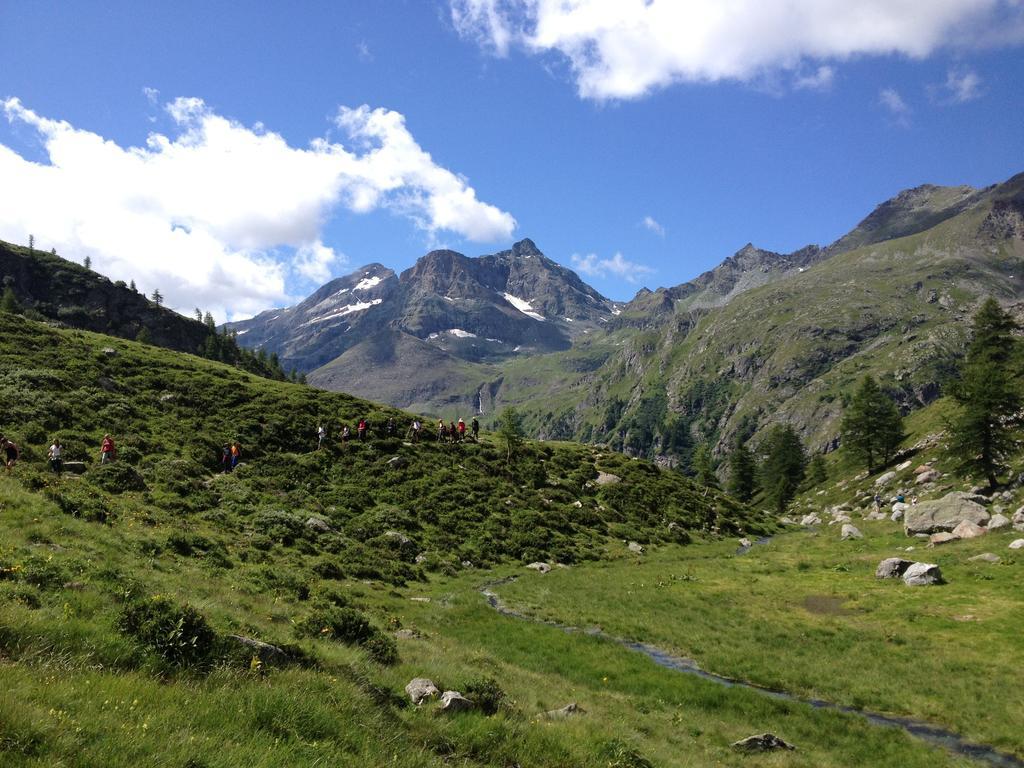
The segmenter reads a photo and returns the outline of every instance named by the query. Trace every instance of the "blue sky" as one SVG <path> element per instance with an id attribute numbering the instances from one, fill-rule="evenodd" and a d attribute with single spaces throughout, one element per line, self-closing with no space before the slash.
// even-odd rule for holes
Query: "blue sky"
<path id="1" fill-rule="evenodd" d="M 471 255 L 494 252 L 525 236 L 614 299 L 628 299 L 640 286 L 677 285 L 716 264 L 749 241 L 780 252 L 837 239 L 880 202 L 906 187 L 926 183 L 988 185 L 1024 170 L 1024 6 L 1010 0 L 925 0 L 910 2 L 807 0 L 779 3 L 732 0 L 726 3 L 575 0 L 576 7 L 539 0 L 457 0 L 255 3 L 243 14 L 233 2 L 65 3 L 5 0 L 0 5 L 0 218 L 0 238 L 50 247 L 146 290 L 158 287 L 178 309 L 211 308 L 219 317 L 242 316 L 305 294 L 326 279 L 374 260 L 401 271 L 432 247 L 448 246 Z"/>

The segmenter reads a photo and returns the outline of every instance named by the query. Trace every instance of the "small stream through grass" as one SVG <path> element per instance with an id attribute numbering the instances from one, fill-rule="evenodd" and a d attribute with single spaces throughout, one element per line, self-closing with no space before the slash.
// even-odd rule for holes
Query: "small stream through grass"
<path id="1" fill-rule="evenodd" d="M 1024 760 L 997 750 L 990 746 L 972 743 L 947 729 L 910 718 L 882 714 L 814 698 L 805 698 L 786 692 L 734 679 L 703 670 L 695 661 L 674 655 L 668 651 L 646 643 L 611 636 L 596 628 L 579 628 L 533 617 L 508 607 L 493 590 L 498 587 L 516 580 L 518 576 L 511 576 L 484 584 L 479 590 L 491 607 L 504 616 L 546 625 L 570 633 L 580 633 L 612 641 L 628 649 L 645 655 L 659 666 L 681 673 L 690 675 L 728 687 L 750 690 L 775 699 L 809 705 L 816 709 L 831 710 L 862 717 L 875 726 L 898 728 L 931 744 L 942 747 L 957 754 L 1000 768 L 1024 768 Z"/>

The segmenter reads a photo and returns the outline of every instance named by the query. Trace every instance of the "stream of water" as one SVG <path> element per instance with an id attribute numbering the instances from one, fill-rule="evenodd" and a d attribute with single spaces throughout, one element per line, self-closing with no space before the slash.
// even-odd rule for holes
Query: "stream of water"
<path id="1" fill-rule="evenodd" d="M 610 636 L 595 628 L 582 629 L 532 617 L 508 607 L 492 589 L 517 579 L 513 576 L 485 584 L 480 590 L 490 606 L 504 616 L 546 625 L 567 632 L 578 632 L 612 641 L 633 651 L 641 653 L 660 666 L 681 673 L 695 676 L 724 686 L 747 689 L 776 699 L 809 705 L 814 708 L 832 710 L 862 717 L 877 726 L 898 728 L 914 736 L 958 754 L 1001 768 L 1024 768 L 1024 761 L 985 745 L 968 742 L 957 734 L 934 725 L 908 718 L 872 712 L 818 699 L 807 699 L 779 690 L 767 688 L 712 673 L 701 669 L 695 661 L 676 656 L 665 650 L 649 644 Z"/>

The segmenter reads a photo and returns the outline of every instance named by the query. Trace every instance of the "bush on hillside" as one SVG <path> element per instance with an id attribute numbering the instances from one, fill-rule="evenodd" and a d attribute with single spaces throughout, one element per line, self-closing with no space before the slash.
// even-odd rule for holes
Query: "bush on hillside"
<path id="1" fill-rule="evenodd" d="M 63 513 L 92 522 L 105 523 L 111 514 L 103 495 L 93 488 L 81 483 L 65 483 L 58 488 L 48 487 L 46 491 L 47 496 L 54 501 Z"/>
<path id="2" fill-rule="evenodd" d="M 124 607 L 116 625 L 120 632 L 134 639 L 167 662 L 178 667 L 190 667 L 204 664 L 211 660 L 218 648 L 218 637 L 202 614 L 187 604 L 179 604 L 166 597 L 156 597 L 130 600 Z"/>
<path id="3" fill-rule="evenodd" d="M 345 644 L 359 646 L 376 662 L 387 665 L 397 663 L 398 658 L 397 646 L 394 639 L 384 634 L 370 623 L 369 619 L 358 609 L 351 607 L 334 605 L 326 602 L 318 602 L 307 616 L 296 624 L 296 632 L 301 636 L 336 640 Z"/>
<path id="4" fill-rule="evenodd" d="M 98 487 L 111 493 L 120 493 L 132 491 L 146 491 L 147 487 L 143 478 L 135 468 L 125 462 L 115 461 L 114 462 L 92 468 L 88 475 L 90 482 Z"/>
<path id="5" fill-rule="evenodd" d="M 508 698 L 495 679 L 491 677 L 470 680 L 462 686 L 461 691 L 465 697 L 473 701 L 477 708 L 487 715 L 493 715 L 503 708 L 508 707 Z"/>

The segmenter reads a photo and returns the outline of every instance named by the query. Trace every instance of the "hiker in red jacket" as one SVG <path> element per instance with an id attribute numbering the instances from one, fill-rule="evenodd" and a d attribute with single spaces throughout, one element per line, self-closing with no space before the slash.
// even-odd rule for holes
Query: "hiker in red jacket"
<path id="1" fill-rule="evenodd" d="M 109 434 L 105 434 L 101 444 L 101 464 L 106 464 L 112 462 L 116 457 L 116 448 L 113 440 Z"/>
<path id="2" fill-rule="evenodd" d="M 457 432 L 458 442 L 463 442 L 465 437 L 466 430 L 466 426 L 464 420 L 460 418 L 457 424 Z"/>
<path id="3" fill-rule="evenodd" d="M 4 464 L 7 469 L 12 469 L 20 456 L 20 451 L 17 445 L 12 441 L 4 437 L 0 437 L 0 447 L 3 451 L 2 458 Z"/>
<path id="4" fill-rule="evenodd" d="M 357 436 L 359 441 L 363 441 L 366 439 L 368 427 L 365 417 L 358 422 L 357 429 Z"/>

